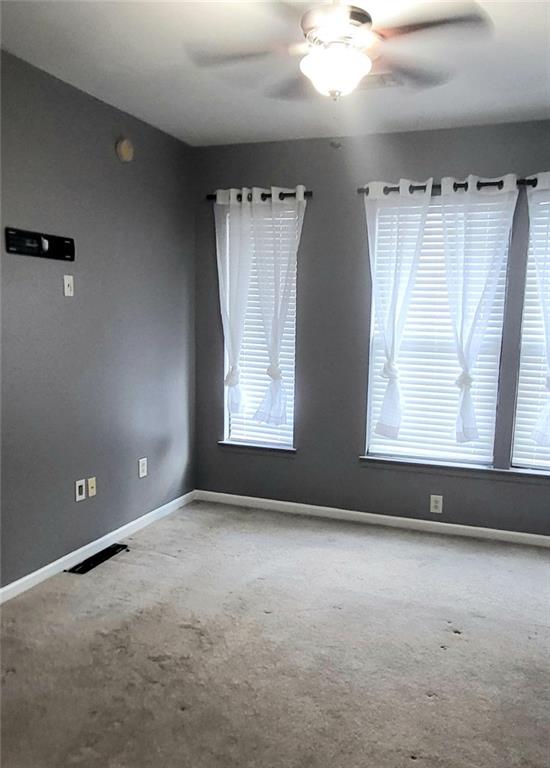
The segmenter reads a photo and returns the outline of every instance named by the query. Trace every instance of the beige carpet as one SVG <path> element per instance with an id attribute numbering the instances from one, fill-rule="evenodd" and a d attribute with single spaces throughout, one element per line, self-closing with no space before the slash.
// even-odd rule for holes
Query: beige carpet
<path id="1" fill-rule="evenodd" d="M 6 604 L 3 610 L 3 719 L 2 768 L 408 768 L 546 768 L 550 765 L 550 551 L 258 512 L 201 503 L 193 505 L 127 539 L 130 549 L 84 576 L 61 574 Z"/>

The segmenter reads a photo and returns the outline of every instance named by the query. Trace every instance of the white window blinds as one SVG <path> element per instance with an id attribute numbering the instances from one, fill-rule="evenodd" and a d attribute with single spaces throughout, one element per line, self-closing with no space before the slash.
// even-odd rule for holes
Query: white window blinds
<path id="1" fill-rule="evenodd" d="M 390 439 L 376 433 L 375 428 L 384 397 L 385 381 L 380 375 L 385 360 L 384 345 L 377 318 L 373 314 L 368 401 L 367 454 L 422 460 L 489 465 L 493 462 L 495 422 L 506 275 L 506 258 L 496 261 L 498 272 L 495 276 L 494 297 L 487 308 L 486 326 L 479 340 L 479 349 L 469 371 L 471 377 L 470 392 L 476 415 L 478 439 L 457 442 L 457 416 L 462 392 L 461 369 L 457 354 L 456 324 L 452 320 L 445 250 L 446 243 L 461 241 L 467 235 L 466 266 L 469 296 L 480 297 L 487 282 L 487 252 L 497 250 L 503 242 L 507 251 L 511 220 L 510 203 L 497 195 L 487 195 L 476 203 L 474 211 L 469 211 L 470 225 L 464 230 L 463 217 L 457 213 L 443 221 L 443 198 L 432 198 L 426 219 L 417 271 L 399 353 L 399 379 L 402 396 L 402 419 L 398 437 Z M 379 213 L 378 232 L 386 232 L 385 238 L 379 238 L 377 268 L 381 270 L 394 268 L 390 251 L 399 244 L 392 236 L 393 218 L 389 209 Z M 386 244 L 384 256 L 383 240 Z"/>
<path id="2" fill-rule="evenodd" d="M 294 428 L 296 293 L 296 259 L 305 206 L 304 188 L 300 186 L 294 190 L 283 190 L 279 188 L 243 190 L 242 208 L 249 217 L 248 241 L 251 255 L 250 269 L 243 311 L 243 321 L 237 366 L 230 359 L 230 350 L 226 344 L 226 383 L 228 391 L 226 402 L 225 439 L 233 442 L 276 447 L 293 447 Z M 231 384 L 231 369 L 238 370 L 239 408 L 232 407 Z M 228 262 L 238 262 L 247 251 L 240 237 L 239 250 L 229 254 Z M 241 212 L 233 210 L 230 215 L 241 216 Z"/>
<path id="3" fill-rule="evenodd" d="M 519 467 L 550 469 L 550 172 L 537 175 L 537 186 L 528 190 L 530 234 L 522 330 L 522 340 L 512 463 Z"/>
<path id="4" fill-rule="evenodd" d="M 418 268 L 421 244 L 429 208 L 432 185 L 431 179 L 422 185 L 413 184 L 410 180 L 402 179 L 397 189 L 390 193 L 384 183 L 376 182 L 369 185 L 369 195 L 364 197 L 367 221 L 372 284 L 378 336 L 384 350 L 384 363 L 379 373 L 387 382 L 374 430 L 377 435 L 394 439 L 399 436 L 402 415 L 401 392 L 399 382 L 400 350 L 403 332 L 408 314 Z M 416 191 L 419 185 L 423 191 Z"/>
<path id="5" fill-rule="evenodd" d="M 287 397 L 286 406 L 286 425 L 273 426 L 257 421 L 255 415 L 264 397 L 266 388 L 266 372 L 270 362 L 265 342 L 258 275 L 258 261 L 271 259 L 268 252 L 253 258 L 251 279 L 249 288 L 240 361 L 240 378 L 244 404 L 241 413 L 227 414 L 227 438 L 233 441 L 261 445 L 274 445 L 284 447 L 293 447 L 294 421 L 296 298 L 296 279 L 292 280 L 292 289 L 290 293 L 287 319 L 283 332 L 279 365 L 284 379 Z"/>

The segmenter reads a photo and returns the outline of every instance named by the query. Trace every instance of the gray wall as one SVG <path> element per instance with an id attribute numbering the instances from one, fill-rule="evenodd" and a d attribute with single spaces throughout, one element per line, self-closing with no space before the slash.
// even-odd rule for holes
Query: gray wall
<path id="1" fill-rule="evenodd" d="M 2 260 L 3 313 L 2 318 L 3 358 L 2 397 L 3 435 L 3 537 L 2 582 L 9 582 L 122 525 L 193 488 L 194 312 L 194 204 L 192 150 L 174 139 L 6 54 L 2 56 L 2 224 L 76 238 L 76 262 L 70 264 L 3 253 Z M 97 475 L 98 496 L 80 503 L 74 502 L 74 480 Z M 115 139 L 123 134 L 133 139 L 136 151 L 134 163 L 121 165 L 114 152 Z M 70 299 L 62 297 L 62 276 L 65 271 L 75 275 L 76 295 Z M 138 480 L 137 458 L 149 457 L 149 478 Z"/>
<path id="2" fill-rule="evenodd" d="M 322 140 L 193 149 L 4 53 L 2 59 L 2 225 L 73 236 L 78 256 L 72 265 L 2 253 L 2 514 L 3 530 L 2 583 L 8 583 L 195 487 L 414 517 L 427 517 L 428 493 L 444 493 L 446 521 L 541 533 L 550 533 L 550 479 L 526 475 L 358 461 L 363 450 L 370 304 L 362 202 L 354 189 L 370 179 L 478 174 L 491 176 L 510 171 L 525 174 L 550 168 L 550 124 L 539 123 L 346 139 L 338 151 Z M 315 192 L 306 214 L 299 261 L 297 351 L 296 454 L 217 445 L 223 434 L 223 345 L 218 306 L 212 210 L 202 197 L 216 187 L 304 183 Z M 526 210 L 519 204 L 510 261 L 509 321 L 504 332 L 501 413 L 509 411 L 516 390 L 511 365 L 518 348 L 522 298 L 516 289 L 525 270 Z M 93 475 L 98 477 L 98 497 L 74 503 L 74 480 Z M 134 163 L 122 165 L 112 147 L 119 136 L 128 135 L 137 147 Z M 499 464 L 507 462 L 504 450 L 512 422 L 499 419 Z M 62 274 L 74 273 L 77 293 L 71 300 L 62 296 Z M 149 478 L 137 479 L 137 458 L 149 457 Z"/>
<path id="3" fill-rule="evenodd" d="M 331 148 L 327 139 L 208 148 L 201 150 L 201 196 L 218 187 L 305 184 L 315 192 L 306 212 L 298 266 L 296 454 L 217 445 L 223 437 L 223 343 L 218 307 L 212 206 L 204 202 L 198 213 L 197 230 L 196 358 L 197 478 L 198 488 L 427 519 L 429 493 L 444 494 L 444 514 L 438 520 L 537 533 L 550 533 L 550 478 L 491 471 L 428 467 L 358 460 L 364 449 L 370 289 L 365 244 L 364 208 L 355 188 L 372 179 L 396 180 L 402 177 L 422 180 L 430 176 L 479 174 L 490 177 L 509 172 L 524 174 L 550 169 L 550 123 L 543 122 L 344 139 L 340 150 Z M 516 392 L 511 363 L 519 344 L 521 296 L 515 288 L 508 295 L 509 319 L 504 335 L 501 410 L 510 410 Z M 523 201 L 518 209 L 510 262 L 511 285 L 519 285 L 526 263 L 526 211 Z M 503 447 L 512 422 L 503 418 L 499 424 L 498 464 L 506 463 Z"/>

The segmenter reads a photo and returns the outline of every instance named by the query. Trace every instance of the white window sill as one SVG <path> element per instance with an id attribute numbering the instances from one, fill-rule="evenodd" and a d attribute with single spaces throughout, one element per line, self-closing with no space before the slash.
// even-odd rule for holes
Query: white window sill
<path id="1" fill-rule="evenodd" d="M 229 448 L 233 448 L 239 450 L 243 449 L 246 451 L 251 450 L 262 451 L 284 454 L 288 454 L 292 455 L 296 453 L 296 449 L 291 446 L 286 446 L 274 444 L 262 444 L 242 442 L 227 440 L 218 441 L 218 445 Z"/>
<path id="2" fill-rule="evenodd" d="M 360 462 L 371 467 L 386 468 L 393 465 L 404 471 L 408 471 L 435 474 L 455 475 L 463 476 L 470 473 L 473 478 L 482 479 L 487 479 L 488 475 L 498 475 L 499 479 L 517 482 L 520 477 L 527 482 L 544 484 L 550 482 L 550 472 L 542 469 L 526 469 L 514 467 L 506 468 L 470 464 L 466 464 L 395 457 L 389 457 L 370 455 L 359 455 Z"/>

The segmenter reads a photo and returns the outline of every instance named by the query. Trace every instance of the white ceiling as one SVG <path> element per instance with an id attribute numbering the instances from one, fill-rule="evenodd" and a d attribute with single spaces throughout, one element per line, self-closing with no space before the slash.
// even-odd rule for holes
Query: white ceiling
<path id="1" fill-rule="evenodd" d="M 513 121 L 550 117 L 550 0 L 531 2 L 480 2 L 494 24 L 493 35 L 457 33 L 421 33 L 391 44 L 402 53 L 426 63 L 435 62 L 455 71 L 455 77 L 447 84 L 423 92 L 400 87 L 358 92 L 336 103 L 319 95 L 306 102 L 286 102 L 265 97 L 264 89 L 297 71 L 299 60 L 276 55 L 265 61 L 234 65 L 226 69 L 200 69 L 188 58 L 189 47 L 213 49 L 219 39 L 227 47 L 250 49 L 284 39 L 290 43 L 300 41 L 299 17 L 309 4 L 297 3 L 295 24 L 274 14 L 271 2 L 115 2 L 46 0 L 42 1 L 2 1 L 2 44 L 5 49 L 63 80 L 191 144 L 202 145 L 315 137 L 324 137 Z M 360 0 L 377 23 L 425 11 L 425 4 L 408 0 Z"/>

